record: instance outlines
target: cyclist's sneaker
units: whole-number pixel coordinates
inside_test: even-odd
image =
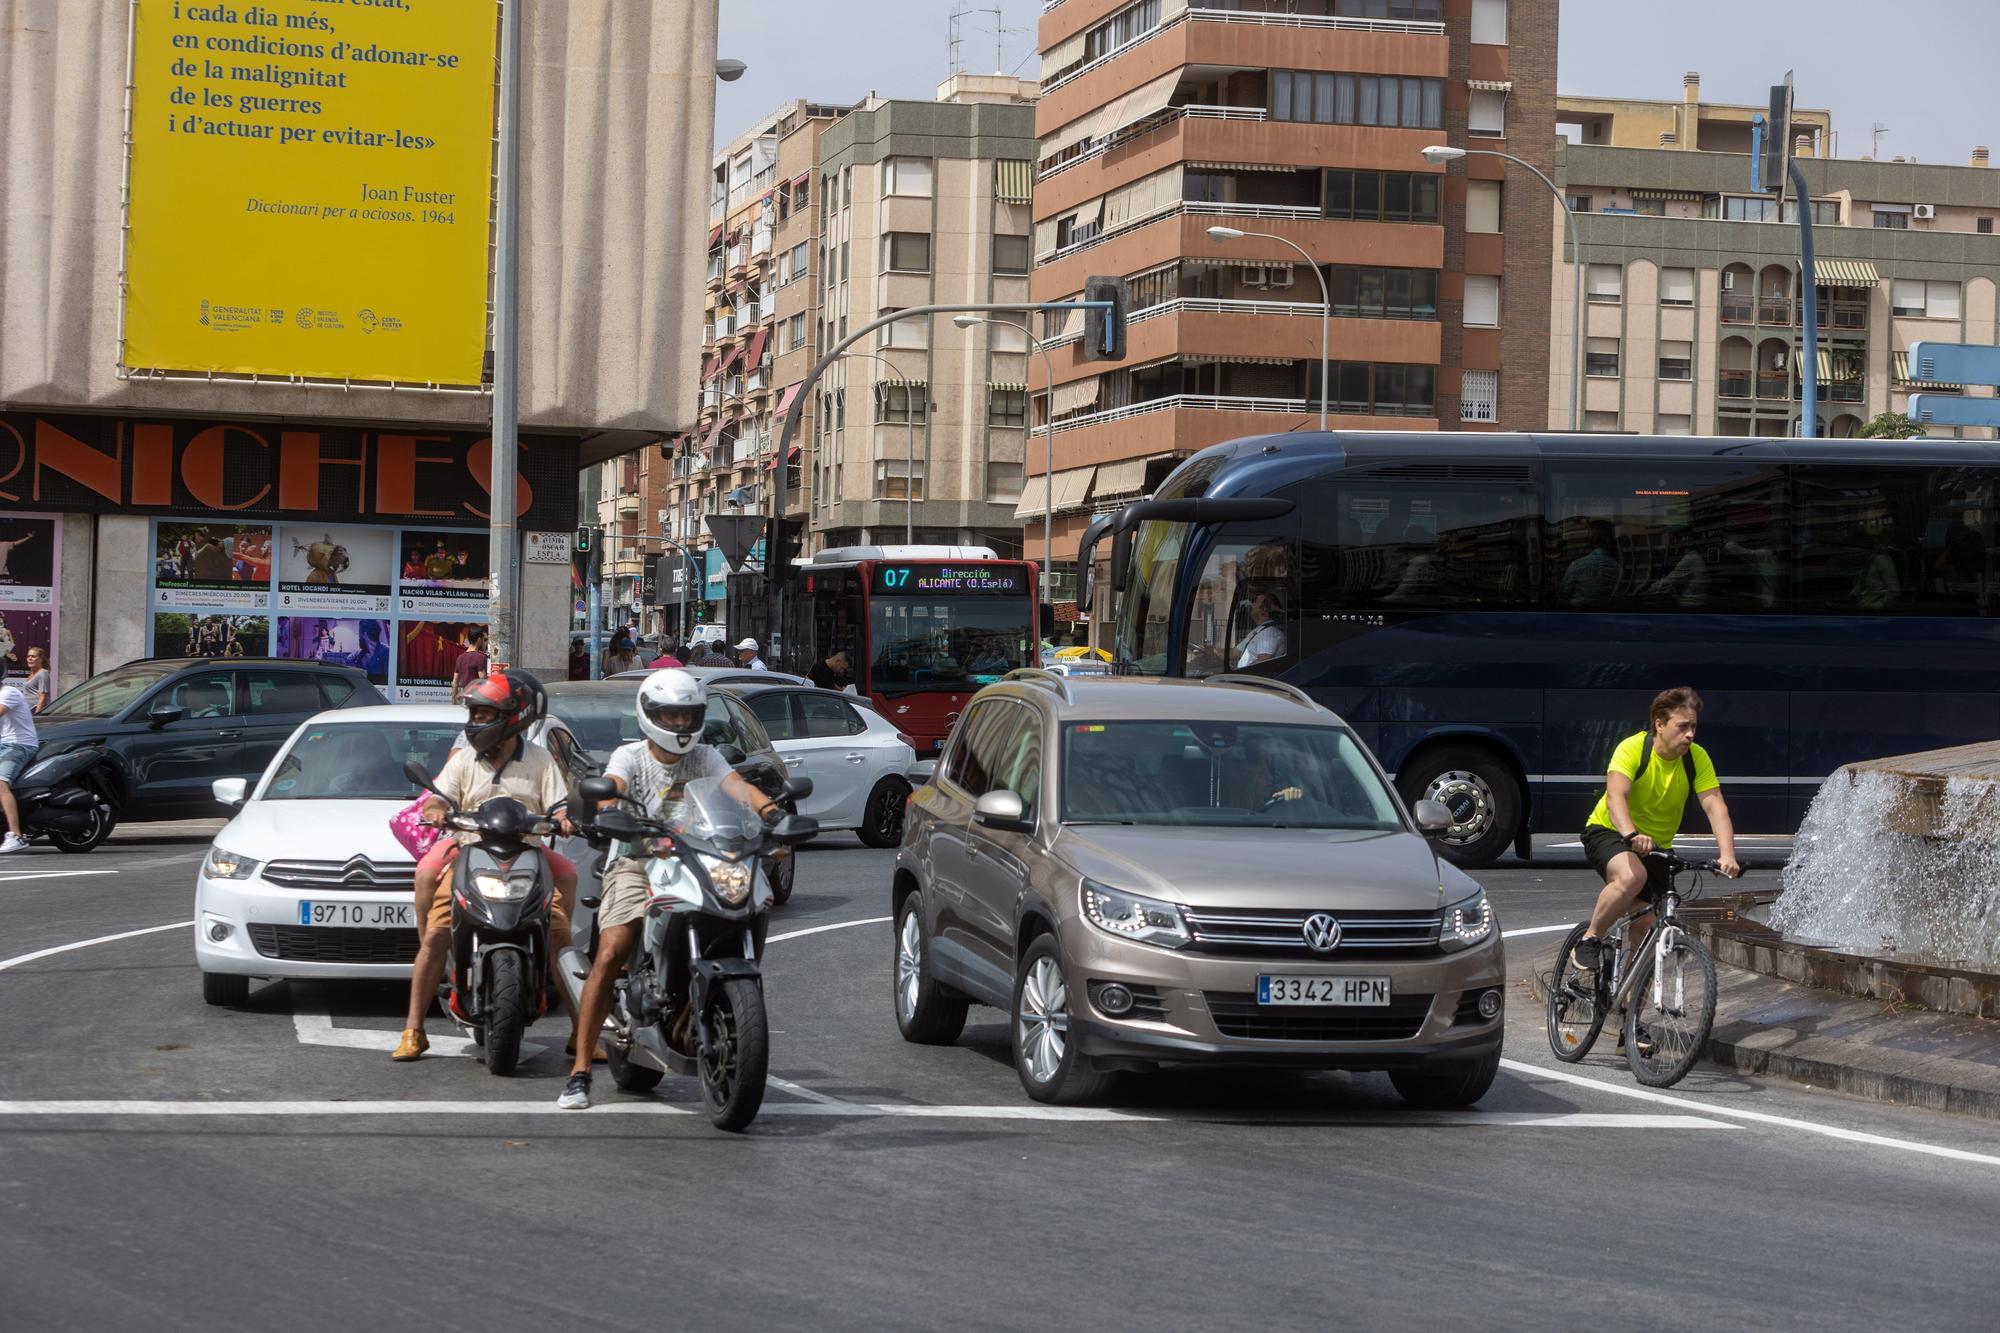
[[[1651,1059],[1656,1050],[1656,1043],[1649,1029],[1641,1023],[1637,1027],[1638,1051],[1642,1059]],[[1624,1055],[1628,1049],[1623,1024],[1621,1023],[1615,1051],[1617,1055]]]
[[[1571,966],[1575,971],[1585,974],[1594,974],[1601,964],[1601,942],[1597,939],[1586,936],[1578,941],[1571,955]]]
[[[562,1109],[587,1109],[590,1105],[591,1075],[588,1073],[572,1074],[556,1104]]]

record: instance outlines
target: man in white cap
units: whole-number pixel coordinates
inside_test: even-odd
[[[746,637],[734,646],[739,664],[745,669],[753,671],[769,671],[768,665],[758,656],[758,641],[753,637]]]

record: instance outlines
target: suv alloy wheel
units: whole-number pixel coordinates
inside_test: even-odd
[[[1021,959],[1013,988],[1012,1057],[1022,1085],[1032,1099],[1044,1103],[1073,1104],[1099,1097],[1111,1081],[1111,1074],[1091,1068],[1088,1057],[1080,1053],[1070,1033],[1074,991],[1067,980],[1058,939],[1046,933],[1033,941]]]

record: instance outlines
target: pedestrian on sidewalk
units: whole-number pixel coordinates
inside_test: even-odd
[[[32,760],[40,744],[28,699],[19,688],[11,684],[0,683],[0,812],[4,813],[7,829],[4,839],[0,839],[0,854],[16,852],[29,845],[22,834],[18,805],[11,784]]]
[[[38,646],[29,648],[27,652],[27,667],[29,673],[20,688],[30,704],[30,711],[35,714],[43,712],[52,697],[52,685],[44,650]]]

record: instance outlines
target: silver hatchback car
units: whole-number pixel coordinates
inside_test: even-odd
[[[1502,1044],[1504,961],[1497,919],[1480,886],[1435,853],[1424,832],[1448,826],[1449,812],[1421,801],[1413,819],[1374,759],[1342,720],[1293,687],[1256,676],[1222,676],[1203,681],[1068,678],[1029,668],[979,692],[958,724],[930,782],[913,792],[894,877],[894,1012],[905,1039],[928,1044],[956,1041],[974,1001],[1010,1014],[1014,1063],[1027,1094],[1041,1102],[1089,1100],[1115,1071],[1204,1063],[1385,1071],[1406,1100],[1433,1106],[1471,1105],[1496,1076]]]

